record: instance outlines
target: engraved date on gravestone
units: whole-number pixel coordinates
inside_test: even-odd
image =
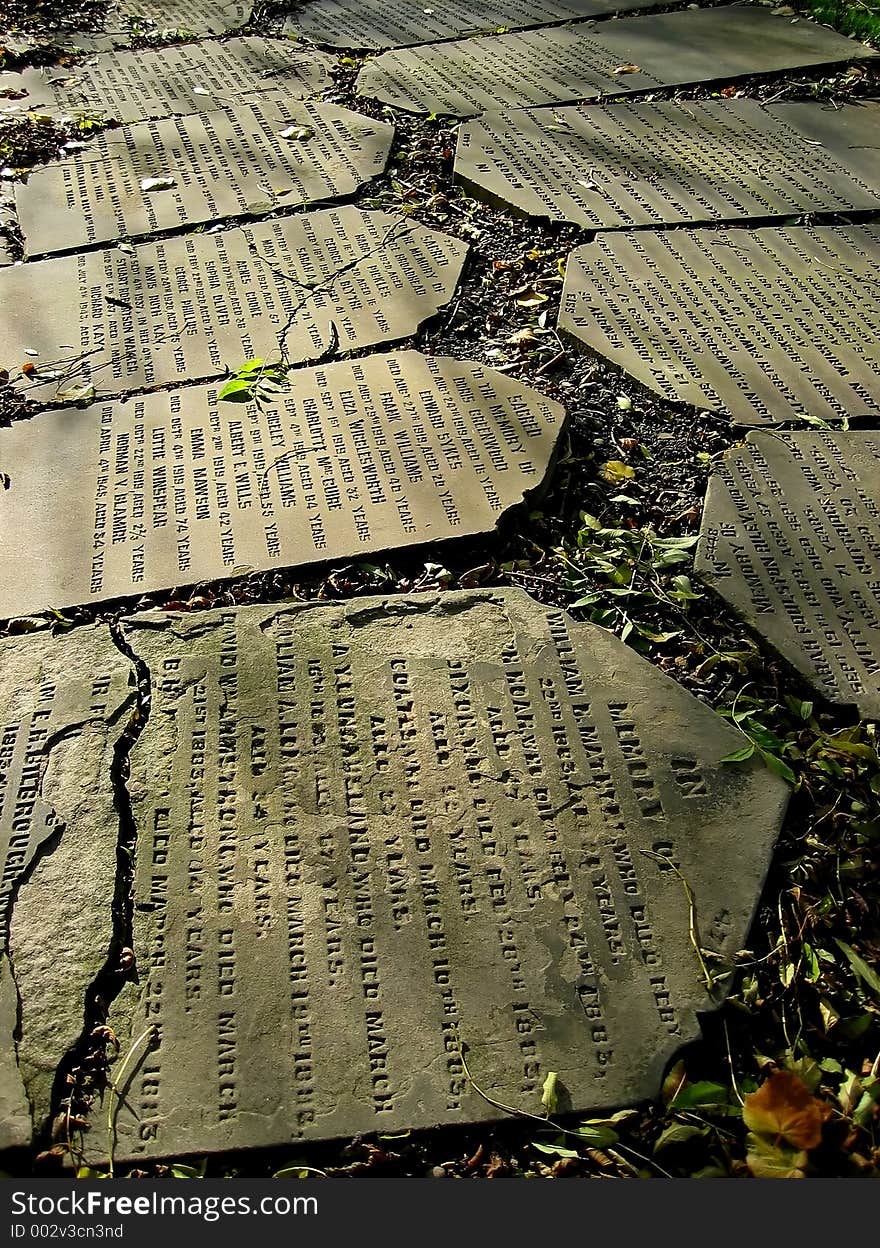
[[[512,30],[585,18],[612,16],[618,13],[659,6],[662,0],[454,0],[434,8],[396,4],[391,0],[361,0],[355,7],[346,0],[306,0],[284,25],[322,44],[346,48],[389,48],[495,32],[501,29]]]
[[[35,170],[15,188],[18,217],[29,255],[44,255],[123,238],[132,238],[260,211],[272,202],[287,208],[348,195],[384,170],[395,128],[337,107],[308,101],[290,103],[282,93],[267,92],[259,98],[224,110],[142,123],[103,131],[80,153]],[[171,178],[171,185],[154,188],[155,180]]]
[[[730,450],[710,481],[695,572],[735,609],[764,641],[785,658],[820,695],[834,703],[855,704],[862,716],[874,720],[880,713],[880,433],[810,431],[781,435],[750,433],[745,445]]]
[[[853,148],[851,141],[880,131],[880,105],[848,106],[830,111],[817,104],[779,107],[773,113],[757,101],[730,99],[681,103],[662,101],[567,107],[551,110],[513,110],[469,121],[459,129],[454,177],[478,196],[534,216],[570,221],[586,228],[617,228],[635,225],[759,218],[794,211],[865,209],[880,207],[880,148],[867,142]],[[819,128],[824,144],[809,136]]]
[[[478,1086],[503,1104],[537,1113],[547,1072],[557,1071],[563,1105],[573,1110],[616,1106],[656,1094],[668,1059],[699,1032],[695,1013],[712,1007],[692,943],[681,877],[687,878],[701,916],[701,943],[723,960],[743,946],[784,806],[785,784],[756,763],[734,769],[718,763],[740,738],[712,712],[609,634],[537,604],[521,591],[483,592],[137,618],[126,624],[128,642],[153,673],[152,715],[132,757],[132,790],[138,831],[134,944],[139,974],[110,1013],[123,1051],[147,1029],[154,1041],[127,1070],[115,1128],[117,1157],[135,1159],[475,1121],[497,1116],[464,1076],[461,1045]],[[105,1133],[93,1131],[90,1147],[100,1154]]]
[[[216,388],[190,388],[77,411],[54,411],[0,432],[0,455],[10,483],[0,494],[0,613],[4,616],[161,589],[258,569],[283,568],[492,531],[501,515],[543,483],[565,418],[562,408],[522,384],[480,365],[401,352],[296,372],[291,391],[266,410],[217,402]]]
[[[402,217],[345,206],[206,235],[193,234],[127,248],[45,260],[0,272],[0,324],[10,357],[32,359],[36,367],[25,385],[31,397],[50,404],[77,386],[93,385],[98,393],[110,395],[165,384],[223,376],[253,357],[304,363],[327,354],[393,342],[413,333],[452,298],[467,250],[463,243]]]
[[[761,229],[602,234],[568,258],[558,327],[616,365],[661,397],[729,413],[738,424],[759,425],[808,418],[832,421],[880,411],[880,226],[863,226]]]
[[[387,52],[365,64],[356,82],[359,93],[413,112],[471,115],[494,111],[501,106],[521,107],[645,91],[660,86],[706,82],[874,56],[875,52],[825,28],[804,22],[795,24],[758,8],[733,6],[635,17],[609,23],[583,23]]]
[[[113,934],[112,908],[116,868],[117,828],[111,772],[114,745],[124,727],[130,665],[113,643],[108,631],[82,628],[58,639],[44,633],[0,642],[0,853],[3,861],[0,902],[0,1148],[26,1146],[46,1122],[57,1065],[81,1035],[87,990],[103,965]]]
[[[26,98],[10,106],[19,111],[24,107],[64,113],[81,110],[91,115],[104,113],[123,123],[207,111],[256,98],[267,90],[283,90],[290,98],[298,99],[313,95],[330,85],[330,58],[315,49],[298,49],[294,43],[244,36],[223,42],[214,41],[166,47],[160,50],[103,52],[71,67],[29,68],[18,74],[0,73],[0,88],[26,92]]]

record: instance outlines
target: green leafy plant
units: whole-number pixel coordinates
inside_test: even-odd
[[[246,362],[230,380],[221,389],[218,398],[223,401],[239,403],[255,402],[260,406],[270,405],[274,400],[276,395],[284,391],[287,372],[286,368],[280,361],[270,362],[259,357]]]

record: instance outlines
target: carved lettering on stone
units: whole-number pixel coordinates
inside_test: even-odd
[[[740,738],[712,712],[606,632],[535,603],[518,590],[135,618],[126,626],[128,641],[153,673],[152,715],[132,754],[132,789],[139,836],[135,890],[137,984],[125,988],[109,1019],[123,1043],[153,1027],[156,1042],[129,1071],[115,1127],[117,1157],[137,1159],[483,1120],[496,1115],[464,1077],[460,1046],[477,1083],[501,1103],[537,1113],[547,1072],[557,1072],[566,1109],[606,1108],[656,1095],[668,1060],[699,1032],[695,1014],[713,1007],[692,944],[680,872],[694,891],[703,945],[724,960],[744,945],[786,799],[785,784],[757,763],[734,769],[718,762]],[[97,1157],[106,1144],[98,1127],[88,1141]]]
[[[81,109],[90,114],[103,113],[123,123],[214,110],[225,105],[245,103],[269,90],[282,90],[293,100],[315,95],[330,84],[330,58],[313,48],[299,48],[292,42],[244,36],[223,42],[209,41],[144,51],[102,52],[72,67],[29,68],[20,73],[0,73],[0,89],[24,90],[28,95],[4,111],[40,110],[65,114]]]
[[[735,6],[633,17],[611,23],[582,23],[388,52],[368,62],[358,75],[358,92],[412,112],[475,115],[505,106],[523,107],[644,91],[661,86],[707,82],[876,55],[873,51],[827,29],[804,21],[796,24],[760,9]],[[631,63],[639,67],[637,73],[614,72]]]
[[[815,691],[831,702],[856,705],[862,717],[880,718],[880,437],[877,433],[809,431],[781,435],[751,432],[745,445],[730,450],[710,481],[696,563],[696,574],[726,600],[760,637],[799,671]]]
[[[455,160],[455,179],[481,198],[536,216],[567,220],[589,229],[756,218],[799,211],[839,211],[880,208],[880,148],[866,140],[880,131],[880,105],[826,109],[817,104],[785,105],[770,111],[756,100],[728,99],[680,103],[661,101],[510,111],[472,120],[460,127]],[[825,141],[821,145],[811,136],[819,131]]]
[[[494,32],[500,29],[513,30],[586,18],[614,16],[618,13],[660,6],[661,0],[458,0],[433,8],[414,6],[403,7],[390,0],[367,0],[353,6],[345,0],[307,0],[287,21],[286,26],[322,44],[346,48],[385,48],[418,44]]]
[[[59,1062],[81,1036],[86,992],[106,959],[113,934],[112,916],[118,835],[111,772],[113,749],[125,722],[130,664],[115,647],[107,629],[78,629],[59,639],[46,634],[6,640],[0,644],[0,852],[4,861],[0,888],[0,1028],[0,1147],[27,1146],[49,1116],[53,1083]]]
[[[401,352],[295,372],[289,392],[265,410],[216,401],[216,388],[191,388],[78,410],[49,412],[0,432],[0,458],[10,483],[0,494],[0,612],[5,618],[28,611],[95,601],[259,570],[292,567],[491,531],[502,514],[543,483],[564,421],[563,409],[522,384],[480,365]]]
[[[865,226],[614,233],[600,234],[594,242],[571,253],[567,265],[558,326],[662,397],[730,414],[741,425],[763,425],[802,418],[835,421],[880,411],[880,226]]]
[[[122,238],[133,238],[205,222],[246,215],[270,199],[267,186],[279,206],[290,207],[349,195],[384,170],[395,128],[337,107],[308,101],[289,103],[283,95],[271,92],[229,111],[208,112],[105,130],[81,153],[38,169],[15,188],[18,215],[29,255],[49,254]],[[143,189],[142,182],[171,175],[174,185],[160,190]]]
[[[309,362],[332,350],[340,352],[394,342],[413,333],[452,298],[467,252],[465,244],[402,217],[346,206],[204,235],[192,234],[136,246],[44,260],[0,272],[0,325],[9,358],[31,358],[37,367],[26,384],[30,396],[48,404],[75,385],[94,385],[99,394],[112,395],[143,388],[222,376],[254,358]]]

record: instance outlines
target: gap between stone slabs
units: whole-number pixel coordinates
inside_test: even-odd
[[[615,1108],[656,1095],[667,1061],[699,1032],[695,1014],[720,1005],[724,989],[711,977],[745,942],[787,799],[787,786],[756,761],[734,768],[719,763],[741,739],[729,725],[601,628],[580,624],[513,589],[136,617],[123,625],[131,648],[153,673],[152,713],[131,754],[130,790],[139,839],[135,871],[134,943],[139,983],[125,986],[108,1018],[126,1054],[140,1037],[115,1104],[111,1148],[118,1161],[135,1161],[497,1118],[464,1076],[460,1046],[479,1085],[504,1104],[536,1112],[547,1071],[558,1072],[562,1111]],[[84,1148],[90,1162],[107,1161],[106,1111],[97,1109]],[[685,880],[695,899],[701,954],[691,937]]]
[[[537,217],[568,221],[591,230],[758,219],[801,212],[839,212],[880,209],[880,113],[879,104],[847,105],[835,110],[812,103],[789,103],[768,107],[752,99],[674,102],[665,100],[508,111],[465,122],[459,129],[454,168],[454,179],[472,194],[498,207]]]
[[[411,112],[472,116],[506,107],[525,107],[719,81],[873,57],[877,52],[806,20],[794,24],[763,9],[733,6],[626,18],[608,24],[582,23],[385,53],[365,64],[357,79],[357,93]]]
[[[136,246],[44,260],[0,271],[0,324],[10,357],[29,358],[36,366],[22,385],[29,397],[47,406],[91,386],[101,396],[223,377],[255,357],[287,365],[311,363],[329,354],[387,345],[412,335],[452,299],[467,252],[466,244],[400,216],[363,210],[351,205],[205,234],[191,234]]]

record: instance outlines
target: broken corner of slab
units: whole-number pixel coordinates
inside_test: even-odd
[[[695,568],[696,576],[726,601],[764,643],[776,651],[817,694],[833,704],[854,705],[867,720],[880,718],[880,619],[876,579],[880,565],[880,524],[876,502],[880,489],[880,433],[811,431],[782,434],[750,433],[745,444],[730,450],[710,480]]]
[[[152,714],[133,751],[131,790],[138,833],[134,914],[138,983],[127,985],[110,1014],[124,1054],[138,1036],[151,1037],[128,1067],[113,1125],[117,1160],[133,1161],[480,1121],[497,1115],[471,1086],[462,1064],[488,1096],[527,1113],[539,1113],[543,1080],[554,1070],[566,1110],[609,1109],[656,1095],[668,1060],[698,1033],[697,1014],[714,1007],[690,933],[686,879],[700,916],[701,943],[715,968],[744,946],[786,802],[786,785],[755,761],[735,767],[720,763],[741,738],[725,722],[609,634],[539,605],[520,591],[487,591],[131,618],[124,626],[128,643],[153,674]],[[105,1145],[103,1118],[85,1145],[97,1161]]]
[[[43,633],[0,643],[0,703],[4,707],[0,739],[0,844],[5,862],[0,904],[4,943],[0,956],[0,1148],[28,1147],[44,1130],[53,1107],[53,1090],[59,1065],[79,1041],[84,1024],[86,993],[105,963],[112,942],[118,825],[111,774],[114,748],[126,722],[125,710],[130,700],[129,664],[112,642],[108,629],[80,629],[57,639]]]

